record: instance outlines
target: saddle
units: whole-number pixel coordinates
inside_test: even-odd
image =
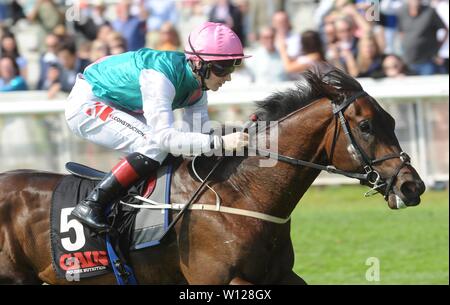
[[[131,204],[143,204],[134,197],[138,195],[163,204],[170,203],[170,188],[173,162],[166,162],[146,180],[131,188],[126,196],[119,198],[108,207],[106,215],[108,222],[113,229],[108,235],[98,234],[72,217],[70,213],[78,202],[85,198],[106,173],[81,164],[70,162],[66,164],[66,168],[71,174],[64,177],[56,187],[53,193],[51,212],[51,228],[50,233],[53,267],[58,277],[69,280],[86,278],[101,275],[112,271],[117,272],[110,251],[115,252],[121,262],[129,262],[129,252],[158,245],[161,237],[169,225],[169,210],[160,210],[138,209],[124,205],[120,202]],[[110,243],[114,249],[109,249]]]

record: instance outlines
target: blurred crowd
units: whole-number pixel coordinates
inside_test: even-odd
[[[354,77],[402,77],[409,75],[447,74],[449,70],[448,22],[449,14],[448,0],[236,0],[20,0],[0,0],[0,91],[12,91],[32,89],[46,90],[50,98],[61,92],[69,92],[75,81],[76,74],[81,72],[91,63],[104,56],[136,50],[145,47],[161,50],[183,50],[183,45],[191,29],[205,21],[223,22],[234,30],[252,56],[233,74],[233,78],[249,82],[271,82],[295,80],[299,73],[309,68],[314,62],[325,60],[344,70]],[[23,35],[30,26],[37,28],[38,44],[30,49],[20,43],[18,36]],[[34,60],[38,62],[33,70],[34,75],[30,75],[29,63]],[[297,31],[301,27],[299,23],[310,25],[308,29]],[[311,13],[297,14],[307,8]]]

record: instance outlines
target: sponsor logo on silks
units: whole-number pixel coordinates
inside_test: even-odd
[[[90,108],[86,109],[85,113],[90,116],[94,116],[94,117],[98,116],[101,120],[106,121],[106,120],[113,111],[114,109],[100,102],[95,102],[94,106]]]
[[[68,273],[83,273],[104,270],[109,266],[109,263],[106,251],[87,251],[83,252],[78,252],[66,254],[60,256],[59,263],[60,267]]]
[[[126,127],[127,128],[131,129],[134,132],[143,137],[145,136],[144,132],[143,132],[139,129],[131,124],[120,118],[116,116],[110,116],[111,119]]]
[[[114,110],[113,108],[104,104],[100,102],[95,102],[94,106],[91,107],[85,110],[85,113],[89,116],[97,117],[101,119],[102,121],[106,121],[109,118],[130,129],[134,132],[143,137],[145,136],[144,132],[143,132],[136,127],[122,119],[116,116],[112,116],[111,114]]]

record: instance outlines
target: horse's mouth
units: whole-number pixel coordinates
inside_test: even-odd
[[[388,202],[388,206],[392,209],[402,209],[407,207],[416,206],[420,204],[421,198],[420,200],[420,195],[414,196],[406,196],[401,192],[399,192],[394,186],[393,190],[389,193],[387,201]]]

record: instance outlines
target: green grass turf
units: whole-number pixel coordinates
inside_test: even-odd
[[[312,187],[301,200],[292,214],[292,236],[295,252],[295,262],[294,271],[311,284],[449,284],[449,202],[448,191],[435,191],[427,190],[420,205],[401,210],[391,210],[380,194],[366,199],[362,194],[368,189],[360,186],[330,186],[326,187]],[[366,271],[374,264],[366,265],[366,260],[372,257],[378,258],[380,281],[366,281]]]

